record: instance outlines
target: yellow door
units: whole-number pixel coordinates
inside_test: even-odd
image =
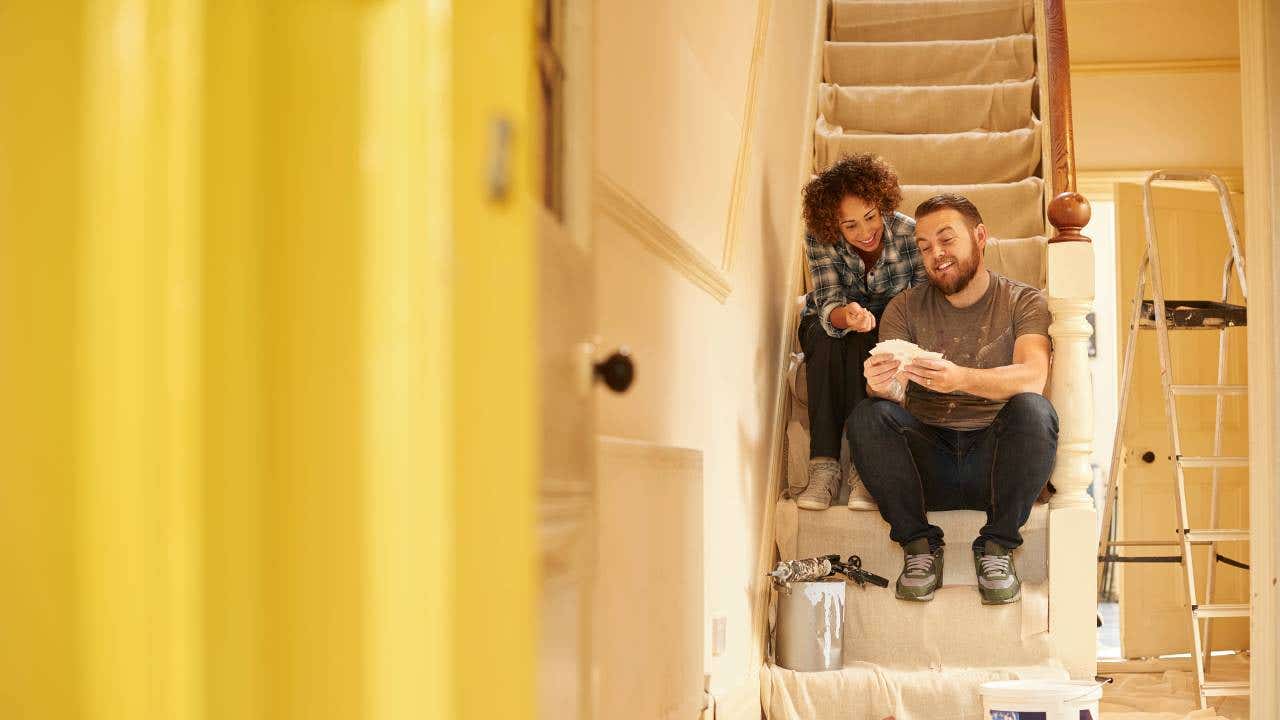
[[[38,720],[533,718],[536,711],[538,395],[536,271],[538,200],[533,1],[309,0],[202,2],[191,0],[8,2],[1,14],[0,103],[19,111],[0,113],[0,369],[5,398],[0,416],[0,570],[11,590],[0,596],[0,716]]]
[[[1119,538],[1177,540],[1174,477],[1154,331],[1144,331],[1139,337],[1124,445],[1119,504]],[[1212,190],[1177,187],[1153,188],[1160,256],[1166,299],[1220,299],[1223,263],[1229,246],[1217,196]],[[1179,564],[1128,564],[1120,565],[1121,642],[1124,655],[1130,658],[1189,652],[1191,644],[1185,585]],[[1117,193],[1118,317],[1128,318],[1144,242],[1141,185],[1120,184]],[[1218,332],[1184,331],[1169,333],[1175,383],[1213,384],[1217,374]],[[1188,455],[1213,455],[1214,398],[1191,396],[1177,399],[1183,452]],[[1220,479],[1217,528],[1248,528],[1248,478],[1246,469],[1222,469]],[[1246,455],[1248,446],[1247,398],[1229,395],[1225,402],[1225,432],[1221,455]],[[1193,527],[1209,527],[1211,470],[1187,470],[1188,507]],[[1212,602],[1219,603],[1248,603],[1248,572],[1219,563]],[[1247,649],[1248,619],[1213,619],[1212,649]],[[1227,384],[1246,384],[1245,329],[1229,331]],[[1194,556],[1199,602],[1205,603],[1207,548],[1198,547]],[[1248,563],[1248,543],[1220,543],[1220,554]],[[1178,555],[1176,545],[1142,550],[1130,549],[1128,555]],[[1119,347],[1124,347],[1128,327],[1120,323]],[[1243,302],[1233,278],[1233,302]],[[1238,218],[1243,197],[1234,195]]]

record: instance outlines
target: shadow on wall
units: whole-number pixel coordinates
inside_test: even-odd
[[[763,578],[756,571],[760,556],[769,552],[774,540],[764,532],[777,494],[771,479],[782,458],[774,456],[774,446],[781,441],[772,434],[781,427],[775,427],[782,370],[778,344],[774,342],[760,342],[756,348],[752,374],[755,401],[756,433],[739,415],[738,428],[739,488],[747,517],[754,519],[759,537],[754,547],[744,547],[746,567],[751,569],[751,579],[743,588],[746,606],[752,609],[753,628],[763,623],[762,613],[767,612],[767,604],[761,605]],[[742,218],[742,226],[757,228],[755,248],[758,253],[760,283],[756,289],[759,306],[767,309],[762,320],[760,338],[773,340],[786,333],[788,346],[792,330],[786,312],[795,305],[788,295],[789,259],[796,247],[789,237],[792,222],[777,223],[769,190],[769,166],[763,161],[755,174],[758,204],[748,206],[760,208],[758,217]],[[762,453],[766,459],[761,477],[754,476],[752,459]]]

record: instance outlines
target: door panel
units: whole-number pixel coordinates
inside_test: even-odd
[[[598,446],[600,528],[596,608],[599,633],[594,646],[600,671],[598,696],[594,717],[615,720],[692,720],[703,708],[703,656],[701,643],[703,608],[703,455],[699,451],[601,436]]]
[[[535,81],[538,96],[540,207],[538,214],[538,320],[537,331],[540,395],[541,464],[538,530],[541,585],[539,601],[538,716],[547,720],[590,718],[592,597],[595,551],[595,438],[593,388],[591,370],[595,291],[590,217],[591,136],[589,55],[591,51],[590,3],[583,0],[539,0],[535,5],[536,50]]]
[[[1119,536],[1126,539],[1175,539],[1176,509],[1171,443],[1164,406],[1154,331],[1145,331],[1139,336],[1120,481]],[[1229,246],[1216,192],[1180,187],[1155,187],[1153,198],[1166,299],[1220,299],[1223,262]],[[1192,644],[1181,567],[1173,564],[1128,564],[1120,566],[1121,640],[1125,657],[1142,657],[1187,652]],[[1117,191],[1118,317],[1128,318],[1144,243],[1141,184],[1120,184]],[[1216,383],[1219,333],[1212,331],[1171,332],[1170,345],[1174,383]],[[1211,397],[1187,397],[1177,400],[1184,455],[1212,455],[1215,400]],[[1217,527],[1246,528],[1248,521],[1248,477],[1246,469],[1221,469]],[[1222,455],[1246,455],[1248,446],[1247,397],[1226,397]],[[1193,527],[1209,527],[1211,469],[1186,471],[1189,516]],[[1217,566],[1213,603],[1248,602],[1248,572],[1221,564]],[[1213,649],[1244,649],[1248,647],[1248,619],[1213,620]],[[1227,383],[1246,383],[1245,329],[1229,330]],[[1197,548],[1194,557],[1199,602],[1204,603],[1208,548]],[[1221,543],[1220,554],[1248,563],[1248,543]],[[1176,546],[1128,550],[1129,555],[1178,555]],[[1120,348],[1127,339],[1127,323],[1120,323]],[[1233,282],[1233,302],[1244,302]],[[1238,218],[1242,197],[1232,196]],[[1155,456],[1151,463],[1142,458],[1148,450]]]

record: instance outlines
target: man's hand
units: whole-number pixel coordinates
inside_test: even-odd
[[[867,382],[870,394],[879,397],[900,400],[902,392],[901,383],[896,379],[901,365],[892,354],[877,354],[869,357],[864,363],[864,376]]]
[[[844,312],[844,327],[857,332],[868,332],[874,328],[876,324],[875,316],[856,302],[852,302],[832,312]]]
[[[967,383],[969,369],[958,365],[946,359],[936,359],[918,358],[904,368],[904,375],[909,379],[932,391],[942,393],[948,393],[963,389]]]

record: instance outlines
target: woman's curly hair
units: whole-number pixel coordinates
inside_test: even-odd
[[[897,171],[882,157],[871,154],[859,154],[844,157],[814,178],[803,190],[804,218],[810,234],[822,244],[836,244],[842,237],[839,228],[839,206],[846,195],[853,195],[878,208],[883,215],[894,212],[903,200]]]

